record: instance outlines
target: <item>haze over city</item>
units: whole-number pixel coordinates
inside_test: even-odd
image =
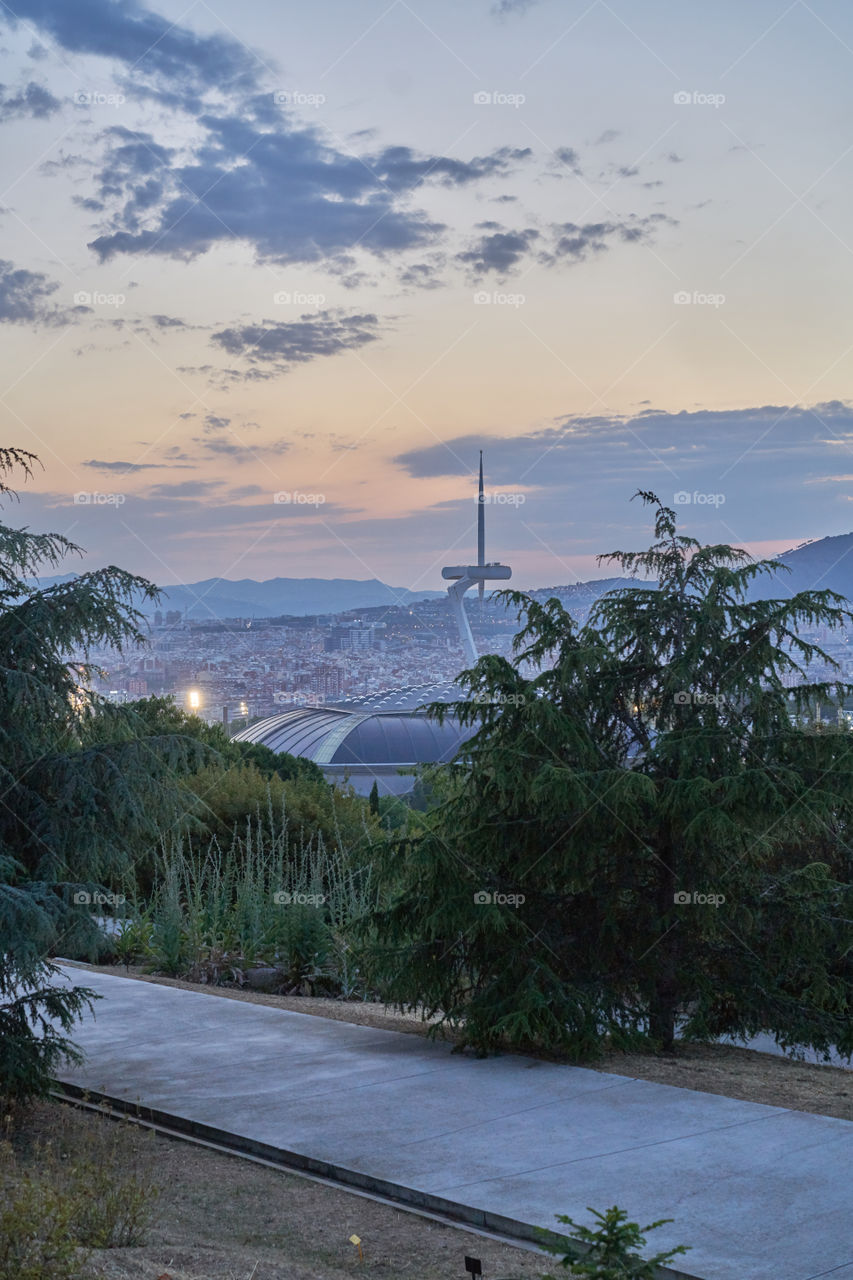
[[[81,568],[115,562],[165,585],[211,577],[372,577],[416,590],[440,588],[440,566],[471,552],[478,449],[485,449],[491,545],[525,587],[596,577],[595,553],[637,543],[648,521],[630,495],[641,486],[677,503],[691,533],[766,554],[851,528],[853,416],[850,409],[851,147],[849,140],[853,15],[843,3],[612,4],[549,0],[469,4],[326,0],[314,7],[278,3],[21,0],[2,9],[2,117],[6,152],[0,316],[4,325],[6,435],[44,462],[11,519],[64,532],[87,550]]]

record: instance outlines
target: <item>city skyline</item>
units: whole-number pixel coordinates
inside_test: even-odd
[[[712,12],[651,0],[640,12],[614,4],[523,0],[471,5],[325,1],[313,10],[271,3],[20,0],[1,11],[0,119],[6,144],[0,308],[7,362],[0,387],[7,442],[36,452],[44,465],[5,519],[67,534],[87,551],[65,571],[115,562],[165,585],[208,578],[351,577],[440,590],[442,567],[470,555],[478,454],[487,451],[490,544],[524,588],[602,577],[595,554],[646,542],[649,522],[631,493],[647,487],[678,508],[689,533],[766,554],[853,528],[851,350],[845,304],[853,274],[847,232],[853,150],[846,137],[853,54],[853,16],[841,3],[720,5]]]

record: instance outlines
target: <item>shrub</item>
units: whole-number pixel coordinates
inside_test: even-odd
[[[557,1215],[557,1220],[571,1228],[574,1237],[587,1248],[581,1249],[570,1244],[566,1253],[566,1242],[563,1238],[557,1244],[549,1233],[543,1233],[543,1241],[548,1251],[564,1254],[560,1264],[572,1275],[587,1277],[591,1280],[657,1280],[658,1268],[670,1263],[676,1256],[687,1251],[687,1247],[680,1245],[645,1259],[636,1250],[646,1245],[645,1233],[674,1220],[662,1219],[641,1228],[637,1223],[628,1221],[628,1214],[616,1205],[602,1213],[589,1208],[598,1225],[592,1228],[581,1225],[564,1215]],[[555,1280],[550,1276],[544,1280]]]

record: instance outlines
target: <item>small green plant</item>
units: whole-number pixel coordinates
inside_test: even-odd
[[[0,1152],[0,1280],[78,1280],[85,1260],[72,1229],[75,1207],[74,1199],[39,1177],[23,1176],[19,1179],[10,1177],[14,1164],[14,1157],[9,1146],[4,1144]]]
[[[0,1141],[0,1280],[72,1280],[91,1275],[85,1266],[93,1251],[142,1245],[151,1210],[160,1190],[153,1177],[151,1137],[126,1120],[118,1122],[50,1104],[41,1121],[49,1120],[49,1139],[26,1140],[27,1117],[20,1111],[7,1120],[8,1141]]]
[[[659,1268],[671,1262],[677,1255],[687,1252],[687,1247],[682,1245],[645,1259],[636,1251],[647,1244],[644,1233],[658,1228],[674,1220],[662,1219],[641,1228],[638,1223],[629,1221],[627,1212],[614,1205],[602,1213],[587,1207],[599,1225],[592,1228],[577,1223],[566,1215],[557,1215],[558,1221],[569,1226],[575,1239],[584,1247],[576,1247],[561,1237],[557,1243],[551,1233],[542,1233],[545,1248],[554,1253],[564,1253],[560,1263],[570,1275],[587,1277],[591,1280],[657,1280]],[[556,1280],[552,1275],[543,1280]]]
[[[128,968],[132,964],[142,961],[148,961],[152,955],[153,931],[152,910],[144,910],[140,907],[137,913],[123,920],[115,933],[112,947],[116,962]]]

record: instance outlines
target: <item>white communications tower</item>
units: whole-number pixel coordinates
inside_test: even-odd
[[[477,662],[478,655],[470,625],[464,606],[464,595],[473,586],[477,586],[481,603],[484,595],[484,588],[487,581],[507,580],[511,578],[511,567],[495,562],[486,563],[485,558],[485,541],[484,512],[485,502],[483,482],[483,454],[480,450],[478,505],[478,556],[476,565],[458,566],[449,566],[442,569],[442,578],[452,581],[448,589],[448,594],[456,616],[462,644],[468,655],[472,666]]]

